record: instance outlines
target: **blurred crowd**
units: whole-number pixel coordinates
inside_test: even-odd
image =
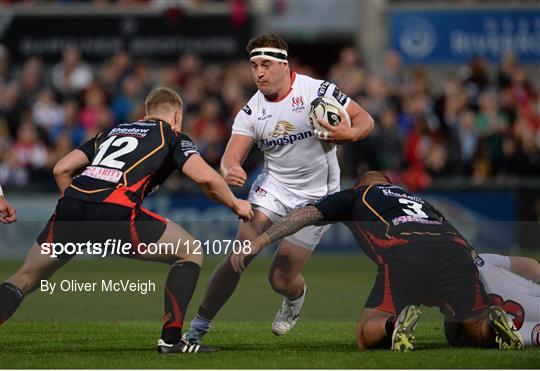
[[[497,67],[491,69],[484,58],[475,58],[466,66],[457,67],[436,86],[427,70],[421,67],[413,67],[405,70],[397,53],[391,50],[386,53],[382,73],[378,75],[369,73],[359,64],[356,49],[344,48],[338,63],[330,69],[328,78],[338,84],[342,90],[352,97],[375,118],[376,124],[375,132],[364,141],[350,145],[345,152],[348,162],[353,168],[348,170],[351,176],[373,168],[385,170],[411,188],[422,189],[430,185],[433,179],[462,176],[478,184],[496,181],[511,181],[521,177],[540,177],[540,97],[538,93],[540,73],[537,69],[530,77],[512,54],[506,55]]]
[[[440,86],[434,86],[427,71],[421,68],[404,68],[397,53],[388,50],[382,74],[371,73],[364,67],[355,48],[347,47],[342,50],[335,63],[322,77],[309,66],[291,58],[291,65],[294,70],[332,81],[370,113],[376,121],[375,131],[365,140],[340,147],[343,176],[355,177],[370,169],[383,169],[409,186],[418,189],[426,188],[434,178],[464,176],[480,183],[496,179],[540,175],[540,100],[536,84],[512,56],[506,56],[497,69],[489,69],[485,60],[479,58],[460,68]],[[99,65],[87,63],[76,48],[67,48],[58,64],[46,65],[37,57],[31,57],[19,65],[11,63],[7,49],[0,47],[0,184],[16,186],[38,185],[43,189],[54,187],[51,170],[57,160],[102,130],[118,123],[137,120],[144,116],[144,97],[154,86],[163,85],[176,89],[185,101],[183,130],[196,142],[203,157],[213,166],[217,168],[229,136],[234,117],[255,91],[247,60],[220,64],[206,64],[195,55],[182,55],[176,64],[158,65],[133,59],[127,51],[120,51]],[[248,159],[247,170],[253,172],[261,163],[261,156],[256,154]],[[183,181],[177,177],[167,184],[172,189],[180,189]]]
[[[166,7],[173,6],[187,8],[196,8],[208,4],[220,2],[224,0],[0,0],[0,5],[8,6],[12,5],[25,6],[34,6],[38,4],[41,6],[52,5],[60,5],[73,6],[90,4],[94,6],[114,6],[125,7],[125,8],[139,5],[159,7]],[[246,1],[244,0],[226,0],[231,2],[236,1]]]

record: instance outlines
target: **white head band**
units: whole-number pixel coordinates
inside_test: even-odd
[[[287,62],[288,54],[286,50],[277,48],[267,47],[258,48],[254,49],[250,52],[250,60],[257,58],[262,58],[276,61],[281,62]]]

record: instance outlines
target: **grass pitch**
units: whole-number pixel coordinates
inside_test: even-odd
[[[500,352],[496,350],[466,349],[449,348],[444,338],[441,315],[435,310],[423,308],[423,317],[417,328],[417,351],[405,355],[384,350],[359,353],[355,351],[355,329],[365,300],[371,289],[375,273],[375,265],[361,254],[335,256],[315,255],[306,265],[304,273],[310,289],[301,317],[295,329],[285,336],[277,337],[271,333],[271,323],[282,299],[272,292],[267,280],[269,258],[259,258],[246,272],[236,292],[214,321],[211,333],[206,338],[206,343],[221,348],[219,353],[188,355],[184,354],[158,355],[155,348],[160,331],[160,320],[162,312],[162,291],[168,268],[164,265],[117,259],[74,260],[55,275],[51,281],[58,282],[64,279],[74,279],[80,282],[94,282],[104,279],[152,280],[157,286],[156,292],[144,295],[133,293],[72,293],[56,292],[52,295],[38,291],[27,298],[13,318],[0,328],[0,368],[537,368],[540,361],[540,349],[528,349],[522,352]],[[205,262],[198,287],[187,316],[186,327],[197,308],[213,268],[219,260],[209,259]],[[4,279],[17,269],[19,263],[1,261],[0,266],[0,279]]]

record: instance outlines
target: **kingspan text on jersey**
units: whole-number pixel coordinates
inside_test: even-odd
[[[271,140],[265,139],[261,139],[261,143],[266,146],[270,147],[271,146],[280,146],[290,144],[292,144],[298,140],[300,140],[314,136],[312,131],[306,131],[301,133],[296,134],[292,134],[284,136],[283,137]]]

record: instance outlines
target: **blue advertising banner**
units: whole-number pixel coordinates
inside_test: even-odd
[[[441,64],[468,63],[473,57],[481,56],[493,62],[499,62],[505,54],[511,52],[523,63],[540,63],[540,8],[518,9],[434,10],[407,10],[395,9],[390,12],[390,46],[401,54],[405,63],[426,63]]]

